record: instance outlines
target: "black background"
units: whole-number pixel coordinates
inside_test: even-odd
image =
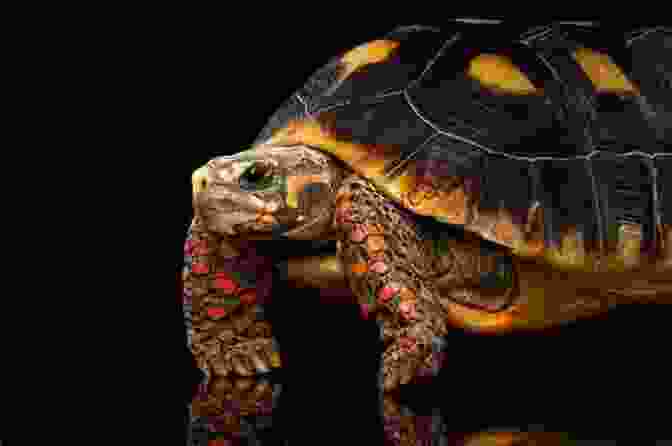
[[[176,275],[180,269],[183,241],[191,216],[190,174],[211,157],[245,150],[278,106],[331,56],[379,36],[398,25],[419,23],[441,25],[441,17],[436,14],[414,17],[401,13],[394,19],[360,15],[355,11],[332,11],[340,6],[315,4],[301,13],[261,11],[245,15],[232,12],[191,11],[183,16],[179,9],[156,17],[147,25],[138,64],[149,68],[139,76],[139,92],[147,91],[148,115],[158,119],[147,141],[168,185],[166,203],[173,216],[165,234],[166,243],[172,243]],[[449,335],[446,367],[435,384],[411,389],[402,396],[420,411],[442,406],[450,430],[467,431],[493,427],[533,428],[543,426],[549,430],[590,430],[593,437],[618,438],[624,430],[648,436],[665,430],[670,398],[669,331],[671,311],[665,306],[630,306],[617,309],[607,315],[534,334],[519,334],[502,337],[473,336],[456,331]],[[292,364],[282,371],[286,386],[281,419],[296,434],[302,426],[333,439],[339,436],[356,441],[357,436],[376,432],[376,367],[380,351],[375,325],[360,320],[356,309],[340,305],[319,305],[314,292],[293,292],[290,302],[274,311],[274,327]],[[185,371],[184,386],[175,391],[175,408],[181,408],[196,377],[186,343],[178,300],[164,305],[175,334],[173,368]]]

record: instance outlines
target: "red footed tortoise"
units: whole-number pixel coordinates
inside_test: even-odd
[[[378,320],[386,347],[381,376],[385,393],[430,370],[436,373],[440,339],[452,325],[476,331],[495,332],[544,327],[603,312],[616,304],[641,300],[670,302],[672,281],[672,33],[662,26],[621,33],[602,28],[561,24],[539,27],[521,34],[503,25],[471,25],[457,23],[444,29],[419,26],[404,27],[338,56],[321,69],[274,114],[250,149],[236,155],[216,157],[192,174],[195,222],[210,241],[209,259],[239,257],[239,242],[279,237],[290,240],[337,240],[336,255],[295,258],[284,264],[289,281],[322,288],[344,285],[355,295],[365,314]],[[185,275],[198,275],[192,266]],[[408,431],[399,440],[410,441]]]

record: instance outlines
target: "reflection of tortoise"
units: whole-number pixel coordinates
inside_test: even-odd
[[[581,26],[555,25],[517,36],[512,29],[487,27],[459,24],[445,31],[424,27],[399,28],[381,39],[356,47],[319,70],[272,118],[250,151],[213,159],[193,174],[194,207],[200,221],[220,244],[219,256],[236,256],[239,241],[278,237],[286,239],[337,239],[337,255],[294,259],[285,264],[290,280],[323,288],[346,282],[367,315],[376,315],[387,347],[383,356],[384,388],[388,392],[429,369],[436,371],[438,340],[451,324],[478,331],[500,332],[514,329],[539,328],[601,312],[616,304],[647,296],[654,300],[672,287],[664,278],[672,266],[672,186],[671,127],[672,118],[670,33],[662,28],[635,31],[625,37]],[[506,46],[493,46],[492,42],[508,42]]]

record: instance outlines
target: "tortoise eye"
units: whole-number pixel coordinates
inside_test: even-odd
[[[274,176],[272,174],[272,167],[269,163],[255,162],[244,171],[239,180],[239,183],[242,189],[247,190],[258,190],[265,189],[273,185]]]

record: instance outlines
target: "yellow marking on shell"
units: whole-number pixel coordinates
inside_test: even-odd
[[[512,244],[513,254],[520,257],[535,258],[541,258],[546,262],[564,270],[596,271],[598,267],[598,259],[586,251],[583,242],[579,239],[575,228],[568,228],[562,235],[559,248],[546,248],[543,238],[543,212],[538,206],[531,209],[528,215],[528,222],[523,230],[528,236],[515,237]]]
[[[638,226],[627,224],[622,224],[619,229],[619,239],[618,252],[624,264],[629,267],[636,266],[640,261],[642,233]]]
[[[627,78],[623,72],[613,61],[608,55],[588,48],[579,48],[573,52],[573,57],[582,68],[595,87],[598,92],[627,93],[637,93],[638,89]]]
[[[466,225],[467,209],[467,197],[462,187],[449,192],[429,190],[425,191],[416,190],[417,177],[410,172],[411,168],[406,168],[404,172],[392,178],[387,178],[380,176],[372,178],[373,183],[387,195],[407,208],[420,215],[437,217],[448,223]]]
[[[345,54],[341,59],[343,65],[343,69],[339,76],[339,80],[341,81],[347,78],[354,72],[367,65],[384,62],[389,59],[395,49],[399,46],[399,42],[391,40],[380,39],[369,42],[356,47]]]
[[[621,272],[636,267],[639,262],[640,241],[636,238],[639,230],[638,226],[619,225],[617,229],[620,235],[618,241],[618,248],[604,255],[598,251],[590,250],[584,245],[584,241],[578,234],[575,227],[570,227],[563,230],[559,247],[546,247],[543,238],[543,212],[538,209],[530,212],[527,227],[519,227],[511,221],[511,216],[501,208],[497,213],[480,211],[475,220],[464,228],[479,234],[484,238],[511,248],[514,255],[521,258],[536,258],[563,271],[577,271],[594,272],[601,271]]]
[[[470,61],[467,74],[474,78],[484,85],[504,92],[521,95],[538,93],[539,91],[522,71],[516,67],[508,57],[495,54],[481,54]]]
[[[563,236],[560,248],[544,250],[543,257],[548,263],[565,270],[579,270],[589,272],[625,272],[642,266],[644,259],[641,253],[641,245],[642,239],[641,226],[623,223],[617,226],[616,232],[618,236],[615,247],[609,250],[606,254],[602,254],[598,251],[589,251],[581,247],[574,230],[567,231]]]
[[[565,267],[575,269],[584,269],[590,266],[590,260],[586,255],[582,242],[580,241],[575,228],[569,228],[562,236],[559,248],[550,248],[546,254],[551,263]]]
[[[318,182],[324,182],[325,180],[322,175],[289,175],[287,178],[287,194],[286,201],[288,206],[292,208],[298,208],[299,204],[298,202],[299,194],[307,184]]]
[[[391,161],[382,156],[375,158],[373,154],[374,148],[351,142],[339,140],[317,121],[307,119],[290,121],[287,126],[277,131],[265,144],[280,145],[304,144],[316,147],[339,158],[356,172],[368,178],[383,174],[385,163]]]
[[[433,198],[426,197],[417,204],[419,205],[412,207],[416,212],[422,215],[429,215],[440,218],[447,223],[458,225],[465,225],[467,222],[467,208],[468,204],[467,197],[462,187],[449,192],[439,192]]]
[[[376,178],[377,182],[373,181],[388,193],[399,198],[413,189],[415,184],[415,177],[412,175],[407,173],[403,173],[388,179],[384,178],[385,177]]]

